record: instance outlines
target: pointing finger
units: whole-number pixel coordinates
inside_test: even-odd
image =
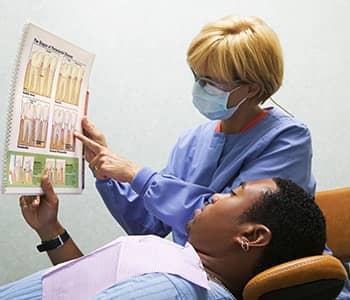
[[[95,124],[87,119],[87,117],[83,117],[82,120],[82,124],[84,135],[96,142],[97,142],[101,145],[106,146],[106,142],[103,134],[96,128]]]
[[[74,133],[74,134],[76,138],[80,140],[84,145],[96,154],[100,152],[102,148],[99,144],[93,141],[87,137],[77,132]]]

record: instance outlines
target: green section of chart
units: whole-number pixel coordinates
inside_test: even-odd
[[[41,178],[45,174],[49,175],[50,180],[55,187],[64,188],[78,188],[79,182],[79,159],[77,158],[66,157],[51,155],[45,155],[25,152],[9,151],[7,153],[7,187],[39,187]]]

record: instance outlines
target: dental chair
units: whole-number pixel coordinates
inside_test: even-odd
[[[342,289],[348,275],[343,263],[348,263],[350,259],[350,188],[343,188],[317,192],[315,198],[325,217],[327,228],[327,244],[332,250],[335,257],[326,254],[317,256],[311,256],[291,261],[268,269],[258,274],[249,281],[244,288],[243,295],[243,300],[328,300],[335,299]]]

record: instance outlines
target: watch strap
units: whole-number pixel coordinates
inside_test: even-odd
[[[65,229],[64,232],[62,234],[58,235],[54,238],[48,241],[42,241],[42,243],[41,244],[37,246],[38,251],[41,252],[47,251],[59,248],[63,246],[64,244],[70,237],[67,231]]]

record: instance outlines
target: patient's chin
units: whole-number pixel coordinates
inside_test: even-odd
[[[191,228],[194,222],[194,219],[191,219],[186,225],[186,230],[188,234],[189,236],[190,234]]]

